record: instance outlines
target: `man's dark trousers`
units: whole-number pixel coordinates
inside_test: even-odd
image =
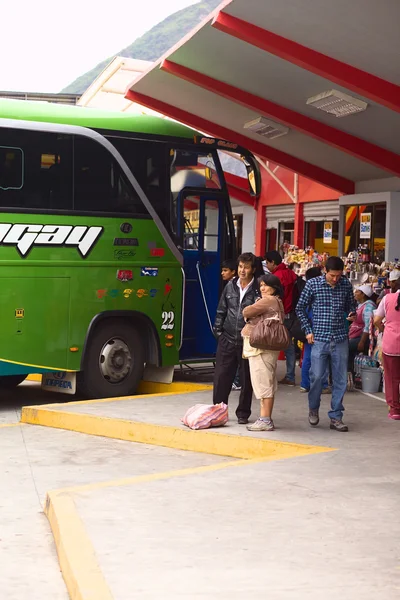
[[[228,399],[232,389],[232,386],[239,364],[241,372],[241,389],[238,406],[236,412],[237,418],[249,419],[251,413],[252,393],[253,393],[250,376],[249,365],[248,359],[242,359],[243,346],[232,344],[223,334],[219,337],[216,358],[216,364],[214,376],[213,403],[215,404],[223,402],[228,404]]]

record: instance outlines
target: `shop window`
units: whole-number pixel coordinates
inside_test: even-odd
[[[294,222],[283,222],[279,224],[279,244],[280,248],[284,244],[294,245]]]
[[[366,250],[365,255],[370,257],[372,262],[380,264],[384,260],[385,250],[386,224],[386,203],[374,204],[355,206],[346,206],[345,211],[344,236],[344,248],[345,254],[358,249],[361,245]]]
[[[372,257],[372,261],[379,264],[384,261],[385,253],[386,222],[386,203],[374,205],[373,232]]]
[[[312,247],[316,252],[321,253],[327,252],[331,255],[337,255],[338,251],[339,223],[337,220],[331,220],[327,221],[308,221],[305,225],[305,247]]]

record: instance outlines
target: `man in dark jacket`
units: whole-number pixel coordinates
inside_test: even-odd
[[[242,358],[243,342],[241,331],[245,325],[242,312],[245,307],[253,304],[259,296],[258,287],[254,277],[256,265],[256,257],[251,253],[244,253],[238,257],[238,276],[228,282],[223,291],[217,310],[214,328],[214,333],[218,340],[214,381],[213,400],[214,404],[222,402],[227,404],[232,385],[238,366],[240,366],[242,387],[236,414],[239,424],[247,424],[251,413],[252,391],[248,361]]]

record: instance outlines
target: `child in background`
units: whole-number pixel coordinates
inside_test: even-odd
[[[233,259],[229,259],[222,262],[221,269],[221,274],[224,285],[233,278],[237,276],[237,261]],[[238,369],[234,381],[232,385],[232,391],[241,391],[240,376],[240,372],[239,368]]]
[[[301,377],[301,383],[300,392],[304,393],[309,392],[310,386],[311,353],[312,348],[311,345],[306,342],[304,344],[304,349],[302,366]],[[321,276],[321,267],[314,267],[306,270],[306,281],[307,281],[313,278]],[[329,372],[329,367],[324,378],[322,394],[327,394],[331,392],[328,382]],[[308,312],[309,319],[312,323],[312,312],[311,307]]]
[[[221,274],[224,284],[231,280],[232,279],[237,275],[237,264],[236,260],[232,259],[230,259],[222,262],[221,269]]]

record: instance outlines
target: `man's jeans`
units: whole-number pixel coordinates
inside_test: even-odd
[[[295,348],[292,340],[290,346],[285,350],[286,364],[286,378],[291,381],[295,382],[295,371],[296,361]]]
[[[311,357],[312,345],[306,342],[304,344],[304,350],[302,362],[301,377],[301,387],[307,390],[310,390],[310,379],[311,361]],[[329,364],[323,380],[323,390],[329,387],[328,379],[329,377]]]
[[[332,390],[331,411],[328,412],[328,416],[332,419],[342,420],[344,408],[342,403],[347,386],[348,341],[347,340],[337,343],[333,341],[329,342],[325,342],[315,341],[312,346],[310,380],[311,383],[309,395],[309,409],[315,411],[319,410],[323,385],[330,356],[332,369]]]

